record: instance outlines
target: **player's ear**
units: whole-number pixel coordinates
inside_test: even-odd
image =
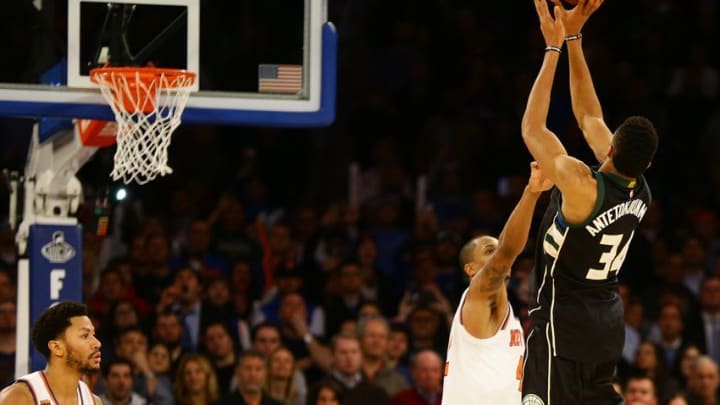
[[[472,277],[476,271],[474,263],[466,263],[463,268],[463,269],[465,273],[468,277]]]
[[[57,357],[64,357],[65,350],[65,346],[64,342],[58,339],[56,339],[48,341],[48,347],[51,353],[52,354]]]

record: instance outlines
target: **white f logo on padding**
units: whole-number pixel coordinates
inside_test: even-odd
[[[59,299],[59,295],[60,291],[63,287],[63,281],[62,281],[65,277],[66,273],[64,269],[53,269],[50,274],[50,299],[55,300]]]

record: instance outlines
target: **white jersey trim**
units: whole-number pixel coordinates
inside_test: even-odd
[[[507,309],[506,314],[502,321],[499,325],[497,329],[494,334],[486,338],[481,338],[474,336],[471,332],[466,329],[463,321],[462,312],[466,301],[467,295],[470,292],[468,287],[463,294],[458,309],[458,317],[457,321],[467,338],[473,339],[479,343],[487,342],[491,341],[496,338],[503,329],[507,324],[511,316],[514,317],[514,312],[513,314],[512,308],[509,302],[507,304]]]
[[[36,405],[50,404],[51,405],[59,405],[43,371],[37,371],[21,377],[16,380],[26,384],[32,395]],[[77,391],[78,393],[77,405],[94,405],[94,399],[88,386],[82,381],[78,381]]]

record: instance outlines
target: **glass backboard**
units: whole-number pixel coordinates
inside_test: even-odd
[[[337,40],[334,28],[326,19],[326,0],[115,0],[110,3],[105,0],[16,0],[0,18],[0,28],[4,37],[13,39],[0,45],[7,66],[0,70],[0,116],[112,119],[112,112],[88,76],[90,69],[107,64],[115,66],[151,66],[192,70],[198,74],[197,91],[192,94],[182,118],[184,122],[275,126],[316,126],[329,124],[334,119],[334,108]]]

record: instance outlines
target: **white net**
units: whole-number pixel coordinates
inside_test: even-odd
[[[160,176],[172,173],[172,169],[167,165],[168,157],[167,150],[171,140],[171,135],[181,122],[181,116],[189,97],[190,92],[195,80],[195,74],[182,71],[162,71],[152,68],[122,68],[120,69],[98,69],[98,73],[92,74],[92,78],[99,86],[105,99],[110,105],[114,113],[118,128],[116,138],[117,148],[114,158],[114,167],[111,173],[113,180],[122,180],[126,184],[133,180],[142,185]]]

